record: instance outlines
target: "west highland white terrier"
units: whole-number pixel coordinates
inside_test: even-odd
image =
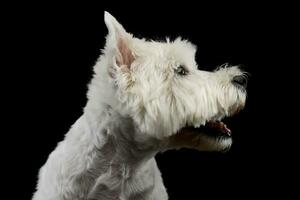
[[[105,23],[108,29],[105,48],[94,68],[94,75],[89,85],[88,95],[88,101],[83,114],[70,129],[63,140],[50,155],[46,163],[40,170],[37,190],[33,196],[34,200],[127,200],[167,200],[168,196],[154,157],[158,152],[170,149],[186,147],[204,151],[227,151],[232,143],[231,132],[221,120],[226,117],[232,116],[244,107],[246,98],[246,89],[247,80],[245,74],[236,66],[223,66],[212,72],[199,70],[195,61],[196,47],[186,40],[179,38],[173,41],[158,42],[139,39],[128,33],[116,19],[105,11]]]

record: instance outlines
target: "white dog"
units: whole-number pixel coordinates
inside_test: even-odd
[[[224,66],[213,72],[198,70],[195,58],[196,47],[188,41],[179,38],[174,41],[158,42],[139,39],[126,32],[113,16],[105,11],[105,22],[109,32],[106,39],[106,45],[103,52],[94,68],[95,74],[89,86],[88,101],[83,114],[75,123],[62,141],[50,155],[45,165],[41,168],[36,192],[33,197],[34,200],[84,200],[88,199],[111,200],[167,200],[168,196],[154,157],[157,152],[173,148],[179,148],[184,147],[207,151],[225,151],[229,149],[232,143],[229,129],[220,120],[237,112],[245,106],[246,94],[245,87],[247,82],[244,73],[237,67]]]

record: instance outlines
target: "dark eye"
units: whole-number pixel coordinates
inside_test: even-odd
[[[187,75],[188,72],[184,66],[180,65],[179,67],[175,69],[175,72],[179,75],[183,76]]]

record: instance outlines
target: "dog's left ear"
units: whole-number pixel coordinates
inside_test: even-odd
[[[111,52],[113,61],[112,59],[113,64],[118,66],[119,67],[125,67],[129,69],[131,65],[134,60],[134,56],[132,51],[131,49],[132,39],[133,39],[131,34],[127,33],[126,31],[120,23],[109,13],[105,11],[104,18],[105,23],[108,29],[108,32],[106,44],[106,51]]]

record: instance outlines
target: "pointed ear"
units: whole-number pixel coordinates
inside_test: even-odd
[[[106,49],[111,52],[112,52],[114,61],[113,59],[114,64],[115,64],[120,67],[125,66],[129,68],[134,60],[134,56],[132,51],[131,48],[132,36],[128,33],[126,31],[123,27],[112,15],[105,11],[104,17],[105,23],[108,29],[108,32],[106,44]]]

